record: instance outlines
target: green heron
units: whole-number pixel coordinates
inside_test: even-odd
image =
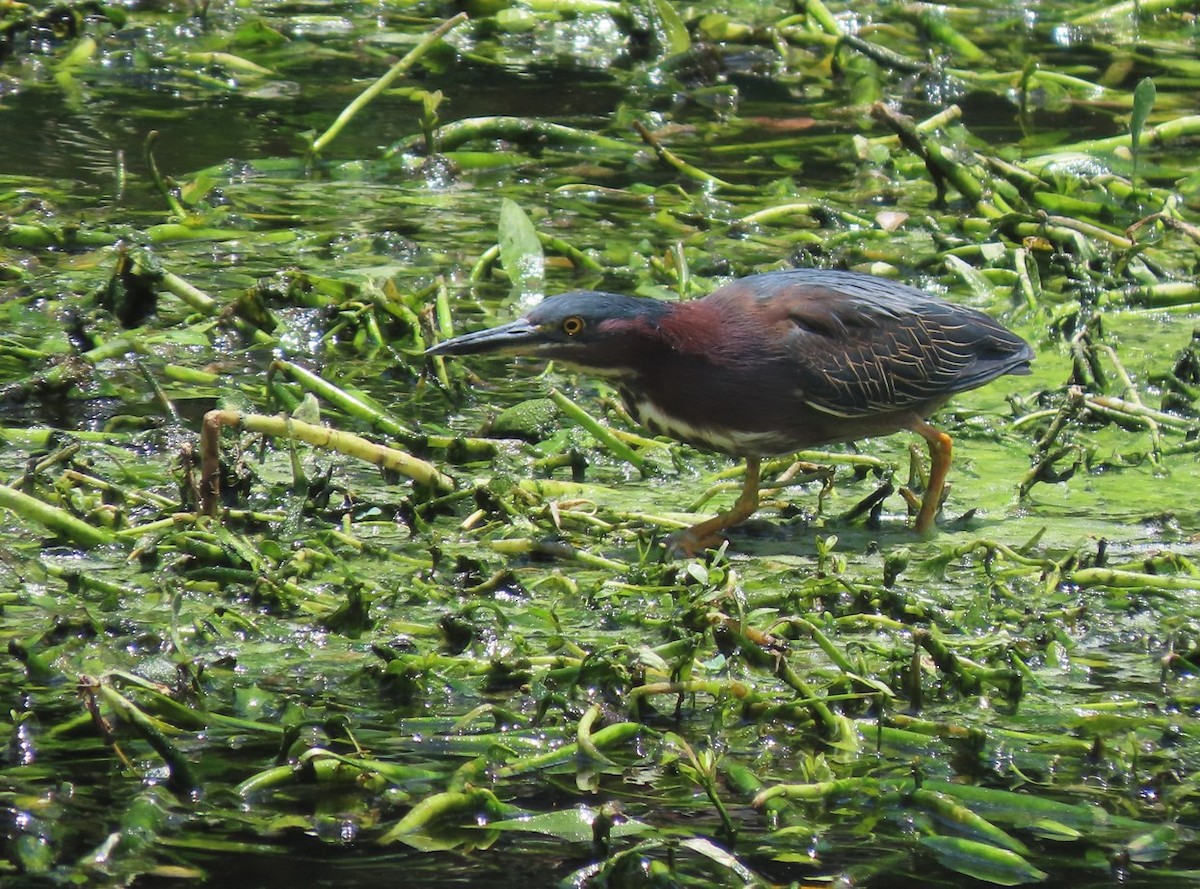
[[[694,301],[671,302],[592,291],[575,291],[548,298],[519,320],[447,340],[427,350],[430,355],[506,354],[547,358],[613,380],[632,415],[651,432],[746,459],[745,482],[732,509],[694,526],[675,538],[672,547],[688,555],[720,543],[723,531],[748,519],[757,509],[761,458],[911,429],[927,440],[932,467],[914,526],[922,535],[932,530],[952,456],[952,438],[925,421],[954,394],[979,387],[1004,374],[1027,374],[1034,353],[1025,341],[983,313],[946,302],[911,287],[869,275],[839,271],[786,270],[737,279]]]

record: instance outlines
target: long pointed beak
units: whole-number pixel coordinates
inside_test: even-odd
[[[458,336],[435,345],[426,350],[425,355],[430,356],[444,355],[493,354],[519,354],[526,353],[544,341],[538,328],[525,319],[521,318],[500,326]]]

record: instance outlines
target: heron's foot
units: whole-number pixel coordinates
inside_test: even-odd
[[[675,532],[669,535],[664,542],[668,557],[672,559],[685,559],[698,557],[706,550],[720,548],[726,541],[725,535],[704,527],[707,523],[702,523],[691,528]]]
[[[666,541],[667,554],[672,558],[689,558],[697,556],[705,550],[719,548],[725,541],[724,531],[749,519],[758,508],[758,488],[761,460],[756,457],[748,457],[741,493],[731,509],[685,530],[671,534]]]
[[[924,497],[920,496],[907,486],[900,486],[899,492],[908,505],[910,512],[916,514],[913,528],[916,533],[925,538],[933,537],[937,532],[936,517],[940,512],[942,504],[949,490],[948,484],[937,492],[936,503],[932,491],[926,491]]]

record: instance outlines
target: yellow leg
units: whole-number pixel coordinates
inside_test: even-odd
[[[915,522],[914,527],[919,534],[926,535],[934,531],[934,519],[940,507],[947,475],[951,464],[953,449],[951,437],[918,418],[913,421],[910,427],[927,441],[930,455],[930,470],[928,482]]]
[[[753,515],[759,505],[760,457],[747,457],[745,475],[741,493],[730,510],[670,536],[667,541],[668,552],[675,557],[692,557],[706,549],[720,546],[724,538],[721,532],[745,521]]]

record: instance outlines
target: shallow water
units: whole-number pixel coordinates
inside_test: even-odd
[[[790,6],[563,3],[483,6],[312,159],[304,142],[440,21],[435,4],[210,7],[203,19],[178,10],[132,9],[119,29],[82,7],[80,30],[52,40],[15,12],[0,70],[0,410],[6,483],[58,513],[16,499],[0,516],[7,753],[0,774],[4,885],[206,883],[356,885],[372,882],[705,886],[837,881],[879,886],[1065,881],[1073,885],[1186,886],[1196,875],[1197,513],[1195,311],[1195,21],[1146,1],[1140,22],[1055,4],[943,9],[943,16],[985,56],[936,31],[920,6],[830,7],[849,44]],[[958,397],[936,419],[958,446],[939,536],[915,539],[902,497],[891,493],[873,518],[847,515],[883,483],[909,483],[909,441],[903,435],[805,456],[837,471],[773,495],[719,557],[675,563],[662,556],[667,533],[733,501],[730,460],[668,442],[634,443],[649,467],[643,474],[556,412],[524,442],[437,441],[486,434],[501,411],[559,388],[617,430],[633,433],[606,386],[526,361],[477,359],[438,368],[419,355],[432,338],[514,317],[542,293],[591,286],[666,298],[702,295],[728,278],[791,265],[858,269],[895,277],[995,314],[1035,344],[1035,371]],[[223,434],[222,521],[197,517],[200,419],[215,406],[267,419],[280,412],[418,452],[456,483],[442,498],[358,455],[288,441],[288,432]],[[950,159],[936,175],[871,110],[880,100],[918,120],[958,107],[921,145]],[[403,90],[442,91],[432,126],[510,115],[466,140],[442,129],[439,158],[422,152],[422,104]],[[1136,174],[1127,147],[1092,141],[1128,133],[1134,88],[1151,75],[1158,95]],[[619,806],[611,836],[593,844],[590,820],[603,804]],[[663,163],[633,130],[635,119],[688,166]],[[143,147],[154,129],[153,155],[176,208],[153,182]],[[1132,230],[1129,225],[1162,210],[1185,224]],[[361,401],[323,390],[276,359],[290,361]],[[757,788],[793,788],[753,808]],[[59,514],[102,532],[86,542]],[[1040,180],[1040,154],[1066,157]],[[536,755],[575,742],[559,762]]]

